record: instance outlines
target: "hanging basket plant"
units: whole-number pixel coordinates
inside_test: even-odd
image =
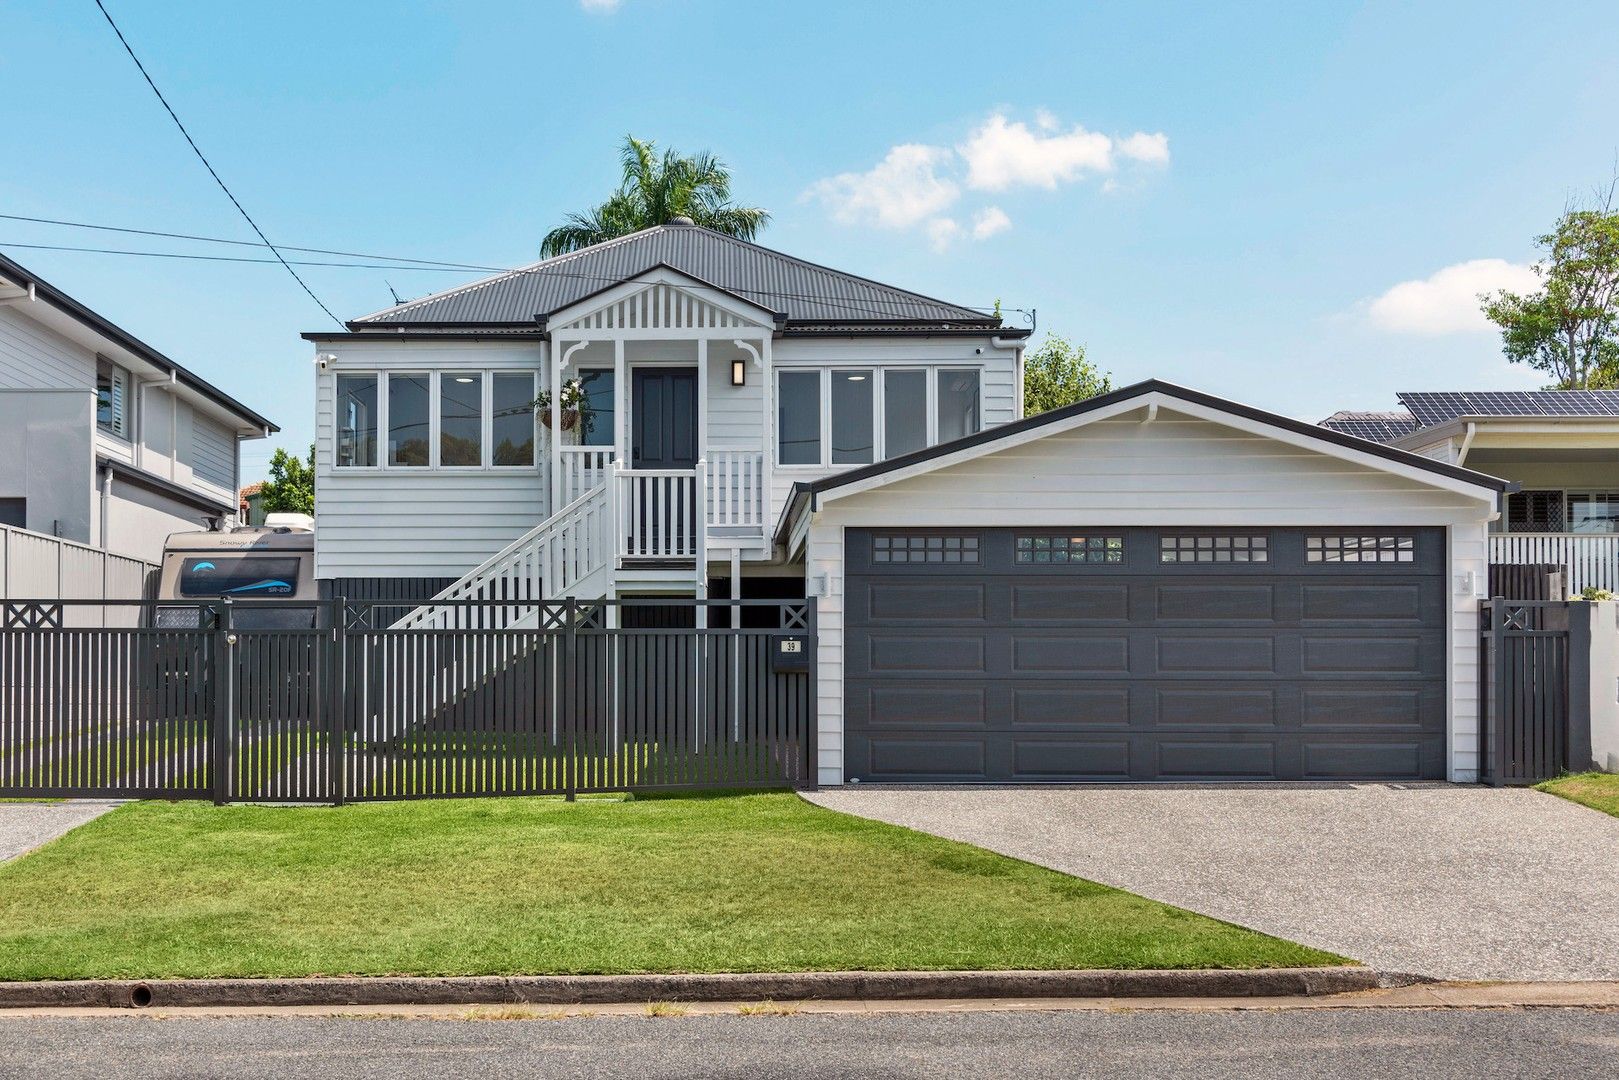
[[[580,380],[576,378],[563,383],[560,396],[558,421],[562,431],[569,431],[578,426],[582,418],[587,417],[590,412],[589,400]],[[532,403],[541,422],[546,428],[551,428],[553,423],[551,391],[547,389],[541,391]]]

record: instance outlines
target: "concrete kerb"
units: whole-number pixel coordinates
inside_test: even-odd
[[[545,1004],[565,1005],[651,1002],[977,999],[998,998],[1130,998],[1153,997],[1220,998],[1319,996],[1407,985],[1421,980],[1360,967],[1344,966],[1302,969],[1143,971],[834,972],[736,974],[657,974],[575,976],[355,977],[272,979],[83,980],[0,983],[0,1008],[151,1008],[287,1006]]]

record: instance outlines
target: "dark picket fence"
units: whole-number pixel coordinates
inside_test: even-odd
[[[335,599],[318,602],[217,602],[186,606],[147,604],[114,618],[76,601],[7,602],[0,612],[0,797],[115,797],[310,802],[689,789],[806,787],[814,784],[813,609],[801,601],[685,601],[684,625],[635,626],[637,601],[548,601],[521,628],[393,630],[375,618],[381,608],[392,619],[400,605]]]

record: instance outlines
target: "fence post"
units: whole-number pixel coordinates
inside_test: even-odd
[[[333,806],[342,806],[345,800],[347,743],[346,732],[348,661],[346,597],[339,596],[331,599],[328,609],[331,625],[328,631],[327,695],[328,721],[326,725],[330,745],[328,767]]]
[[[1498,788],[1504,785],[1501,745],[1502,729],[1509,689],[1504,670],[1506,657],[1505,643],[1507,612],[1505,597],[1492,597],[1490,603],[1490,650],[1491,700],[1489,704],[1489,721],[1486,735],[1491,785]]]
[[[819,652],[818,619],[819,597],[811,596],[806,598],[809,658],[805,713],[807,729],[806,734],[806,774],[803,787],[808,790],[818,790],[818,674]]]
[[[1552,763],[1558,771],[1583,772],[1593,767],[1592,740],[1592,622],[1599,608],[1593,602],[1573,601],[1566,604],[1569,615],[1567,646],[1565,711],[1564,760]]]
[[[230,801],[232,759],[235,668],[233,650],[235,635],[232,629],[232,609],[230,597],[209,605],[215,619],[212,643],[212,677],[208,682],[214,698],[211,731],[212,750],[210,773],[213,802],[218,807]]]
[[[578,693],[576,664],[577,598],[569,595],[565,602],[564,616],[566,623],[563,645],[564,652],[561,676],[561,685],[565,731],[563,766],[565,774],[565,800],[575,802],[577,781],[577,763]]]

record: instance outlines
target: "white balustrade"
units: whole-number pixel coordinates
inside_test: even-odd
[[[560,447],[561,471],[558,477],[558,497],[554,505],[565,506],[598,487],[605,485],[612,471],[613,452],[611,447],[570,445]]]
[[[698,524],[703,518],[698,478],[700,470],[625,470],[620,473],[620,498],[619,511],[623,540],[622,555],[634,558],[696,558],[701,545]]]
[[[1492,564],[1535,565],[1562,565],[1566,571],[1566,587],[1572,596],[1589,587],[1619,591],[1619,534],[1521,533],[1490,534],[1489,541],[1489,560]]]
[[[710,450],[707,460],[707,521],[710,529],[723,530],[731,534],[761,533],[765,527],[766,494],[764,490],[764,459],[761,452],[741,450]]]

